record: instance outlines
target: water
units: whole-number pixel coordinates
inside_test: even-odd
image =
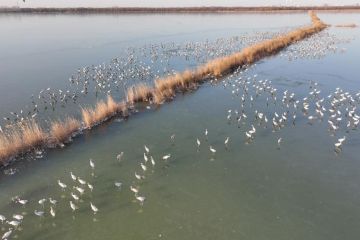
[[[360,164],[358,160],[360,137],[357,130],[346,131],[344,125],[333,137],[328,130],[327,117],[310,125],[299,109],[295,127],[290,122],[281,130],[273,132],[271,124],[258,126],[254,119],[254,110],[265,113],[270,121],[274,112],[282,114],[284,110],[279,104],[266,107],[266,95],[254,99],[253,107],[247,99],[244,110],[248,117],[238,126],[235,119],[228,123],[228,109],[240,110],[240,97],[230,93],[235,89],[231,86],[241,75],[244,79],[257,73],[257,80],[269,79],[277,90],[280,103],[283,91],[294,92],[298,100],[308,95],[312,81],[316,81],[324,99],[338,86],[354,95],[359,91],[356,60],[360,50],[358,39],[359,29],[329,28],[328,33],[352,41],[336,45],[347,50],[327,54],[325,58],[288,60],[291,48],[280,56],[264,59],[246,73],[238,74],[215,84],[205,84],[196,91],[177,96],[175,101],[134,114],[127,120],[113,120],[78,137],[66,148],[47,151],[41,159],[24,158],[10,167],[17,170],[14,175],[1,174],[0,213],[9,218],[16,213],[25,214],[21,227],[11,235],[20,239],[182,239],[236,239],[353,239],[359,236],[358,224],[360,216],[359,172]],[[62,88],[69,86],[68,78],[80,67],[107,62],[123,53],[129,47],[141,47],[145,44],[212,40],[266,31],[275,32],[293,28],[308,22],[306,14],[242,15],[231,14],[185,15],[168,14],[164,15],[47,15],[1,16],[0,24],[10,32],[2,39],[0,69],[1,115],[29,104],[29,97],[47,87]],[[93,185],[93,193],[87,189],[78,203],[71,198],[68,191],[62,192],[57,183],[58,179],[70,186],[75,185],[70,178],[70,171]],[[357,14],[319,14],[320,18],[329,23],[360,22]],[[50,202],[45,202],[45,217],[39,219],[32,211],[44,209],[37,201],[48,196],[58,200],[55,219],[49,215]],[[148,146],[156,162],[154,168],[148,161],[144,175],[139,163],[143,161],[144,145]],[[79,111],[76,106],[39,114],[54,117],[60,114]],[[334,142],[343,135],[348,137],[340,154],[334,153]],[[139,195],[147,197],[144,204],[138,204],[129,186],[139,186]],[[245,131],[251,130],[251,123],[257,128],[255,139],[250,143],[246,142]],[[30,202],[24,207],[10,201],[15,195]],[[170,67],[177,69],[179,64],[192,66],[195,62],[175,60]],[[87,95],[81,103],[90,105],[97,99]],[[100,209],[94,216],[90,208],[90,201]],[[70,199],[80,208],[74,212],[69,208]],[[18,37],[37,32],[25,42]],[[146,176],[144,180],[137,181],[133,172]],[[93,172],[89,165],[91,157],[97,166]],[[118,162],[115,156],[124,151],[122,162]],[[254,90],[249,83],[249,95],[255,96]],[[168,161],[161,160],[165,154],[172,154]],[[209,152],[209,145],[217,150],[216,155]],[[123,183],[121,189],[116,189],[114,182]],[[8,226],[4,223],[0,233],[7,231]],[[277,142],[279,136],[284,140],[279,148]],[[224,144],[226,137],[230,138],[227,149]],[[197,137],[201,142],[200,149],[196,145]],[[206,128],[209,133],[207,138],[204,134]],[[175,141],[169,139],[175,133]]]

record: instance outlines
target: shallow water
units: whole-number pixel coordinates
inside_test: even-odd
[[[196,91],[178,95],[173,102],[134,114],[127,120],[113,120],[79,136],[66,148],[47,151],[43,158],[34,160],[26,157],[12,166],[17,172],[13,175],[1,174],[0,213],[9,218],[16,213],[25,214],[21,227],[11,235],[20,239],[145,239],[235,239],[353,239],[360,235],[358,224],[360,219],[359,194],[360,167],[359,152],[360,135],[357,130],[346,131],[343,126],[333,137],[328,131],[327,118],[309,125],[307,117],[298,112],[295,127],[290,123],[280,130],[273,132],[270,124],[258,126],[253,117],[255,109],[271,117],[276,110],[280,115],[284,110],[279,104],[266,106],[266,95],[256,97],[249,83],[249,94],[255,98],[253,105],[247,100],[244,109],[248,117],[239,126],[234,119],[227,121],[228,109],[240,110],[240,96],[231,93],[234,89],[231,85],[237,79],[251,77],[256,74],[258,80],[268,79],[278,91],[278,102],[285,90],[295,93],[298,100],[308,95],[311,80],[317,82],[321,97],[325,98],[338,87],[355,95],[359,90],[356,59],[360,55],[359,29],[332,28],[327,32],[354,40],[338,45],[343,51],[329,54],[321,59],[302,59],[288,60],[291,48],[280,56],[264,59],[246,73],[236,74],[214,84],[206,83]],[[0,17],[0,26],[8,28],[9,34],[1,40],[0,81],[1,114],[27,105],[30,96],[49,86],[59,88],[68,86],[68,78],[78,67],[101,63],[122,54],[127,47],[139,47],[149,43],[203,41],[255,32],[280,31],[307,23],[309,18],[306,14],[238,15],[234,14],[180,15],[167,14],[163,15],[90,15],[80,16],[66,15],[22,16],[4,15]],[[70,192],[61,190],[57,184],[58,179],[70,186],[75,185],[70,178],[70,171],[94,185],[93,193],[87,189],[79,201],[73,201],[80,208],[73,213],[69,206]],[[360,22],[357,14],[319,14],[321,19],[329,23]],[[45,216],[41,218],[34,215],[33,210],[43,210],[37,200],[50,197],[57,199],[56,217],[52,218],[49,213],[50,203],[45,203]],[[148,146],[156,162],[154,168],[148,161],[144,175],[139,163],[143,161],[144,145]],[[340,154],[334,153],[334,142],[345,134],[347,139]],[[141,206],[129,189],[130,185],[139,187],[139,194],[147,198]],[[256,137],[248,144],[244,133],[253,125],[257,128]],[[10,201],[15,195],[30,202],[24,207]],[[100,209],[94,216],[90,208],[90,201]],[[137,181],[134,175],[134,171],[145,176],[145,180]],[[120,164],[115,157],[123,150],[124,155]],[[91,157],[97,166],[93,172],[89,165]],[[94,103],[94,97],[86,97],[84,103]],[[172,154],[168,162],[160,159],[166,154]],[[77,106],[62,111],[78,112]],[[121,190],[115,187],[114,182],[122,182]],[[209,150],[209,145],[218,150],[214,155]],[[223,142],[228,136],[230,140],[227,149]],[[8,229],[8,225],[3,223],[1,233]],[[198,150],[196,145],[197,137],[202,142]],[[18,38],[25,35],[30,37],[25,41]],[[277,142],[279,137],[283,139],[279,149]],[[206,128],[209,132],[207,137],[203,134]],[[175,133],[175,140],[169,139]]]

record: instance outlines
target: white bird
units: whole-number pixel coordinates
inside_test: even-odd
[[[92,185],[89,183],[87,183],[87,185],[91,192],[93,191],[93,185]]]
[[[95,165],[92,159],[90,159],[89,162],[91,168],[94,169],[95,167]]]
[[[216,149],[214,149],[211,145],[209,148],[212,153],[215,154],[216,153]]]
[[[50,213],[52,217],[55,217],[56,214],[55,211],[51,205],[50,209]]]
[[[58,181],[58,185],[64,190],[66,187],[67,189],[67,185],[63,183],[59,180]]]
[[[168,155],[165,155],[161,158],[164,160],[166,160],[170,158],[171,156],[171,154],[166,154]]]
[[[73,187],[81,194],[83,194],[84,193],[84,189],[83,189],[79,187]]]
[[[74,211],[79,208],[71,201],[69,202],[70,204],[70,206],[73,211]]]
[[[44,202],[45,204],[46,200],[45,198],[41,199],[37,202],[44,207]]]
[[[135,172],[134,174],[135,174],[136,179],[141,180],[142,178],[143,177]]]
[[[3,223],[6,219],[6,217],[0,214],[0,221]]]
[[[342,137],[344,138],[340,138],[339,137],[338,142],[342,144],[346,139],[346,136]]]
[[[8,239],[12,233],[12,228],[8,228],[10,229],[2,235],[2,240]]]
[[[34,214],[40,217],[42,217],[44,215],[44,211],[34,210]]]
[[[279,148],[282,141],[282,138],[280,137],[277,141]]]
[[[116,157],[119,162],[123,161],[122,160],[122,158],[124,154],[124,152],[121,152],[121,153],[116,156],[118,157]]]
[[[144,153],[144,159],[145,163],[148,162],[148,156],[147,158],[146,153]]]
[[[142,206],[146,198],[142,196],[136,196],[138,195],[135,196],[138,201],[139,201]]]
[[[138,194],[139,189],[135,187],[131,186],[130,185],[130,190],[136,194],[137,192]]]
[[[77,177],[71,172],[70,171],[70,175],[73,181],[76,181],[77,179]]]
[[[19,214],[15,214],[14,213],[13,218],[20,221],[23,220],[24,216]]]
[[[149,154],[149,148],[145,145],[144,144],[144,148],[147,154],[148,152]]]
[[[77,201],[78,199],[79,201],[79,198],[76,194],[72,193],[69,195],[71,195],[73,199]]]
[[[86,181],[78,177],[78,181],[81,185],[85,185],[86,183]]]
[[[121,182],[115,182],[114,184],[117,188],[121,188],[122,184]]]
[[[229,141],[229,137],[227,137],[224,142],[225,146],[226,144],[226,147]]]
[[[21,222],[19,221],[13,220],[9,222],[6,222],[10,225],[14,226],[15,227],[19,226]]]
[[[155,162],[155,161],[152,156],[150,156],[151,160],[151,163],[154,167],[156,163]]]
[[[252,138],[252,135],[250,133],[246,132],[245,133],[245,134],[248,139]]]
[[[24,205],[29,201],[27,200],[21,199],[17,199],[17,202],[23,205]]]
[[[50,198],[49,197],[49,202],[54,205],[56,205],[57,201],[57,200]]]
[[[142,170],[145,171],[147,170],[147,167],[142,163],[140,163]]]
[[[209,130],[205,129],[205,134],[206,138],[208,135],[208,131]]]
[[[200,147],[201,143],[199,139],[196,140],[197,145],[198,149]]]
[[[93,204],[90,202],[90,206],[94,214],[96,214],[98,212],[98,208]]]

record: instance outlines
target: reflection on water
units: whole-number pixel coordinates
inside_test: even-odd
[[[360,138],[356,125],[357,106],[359,102],[359,85],[356,79],[356,57],[359,50],[356,39],[348,43],[337,42],[336,47],[343,50],[320,59],[304,58],[287,60],[303,53],[301,44],[276,57],[262,61],[253,68],[230,76],[223,81],[206,84],[195,92],[178,96],[174,102],[133,115],[128,121],[112,121],[82,135],[66,148],[43,153],[45,158],[26,158],[11,167],[17,171],[14,175],[1,175],[0,213],[12,221],[15,213],[25,217],[11,235],[20,239],[135,239],[182,239],[186,238],[217,239],[352,239],[359,235],[357,224],[360,214],[357,204],[359,200],[359,166],[357,148]],[[295,26],[307,22],[307,15],[188,15],[142,16],[138,19],[133,16],[44,16],[44,22],[84,21],[83,17],[99,24],[109,19],[130,23],[142,21],[148,28],[150,21],[166,22],[157,33],[164,31],[168,36],[158,35],[156,41],[181,43],[200,41],[204,43],[206,38],[214,39],[242,34],[256,35],[252,31],[267,30],[271,18],[280,32],[287,25],[283,25],[284,19],[290,19]],[[53,77],[51,67],[44,65],[38,80],[29,73],[31,88],[16,83],[16,79],[23,79],[23,73],[14,71],[15,66],[2,68],[4,79],[11,75],[18,90],[28,93],[16,100],[8,95],[1,95],[5,102],[13,101],[12,108],[28,102],[28,96],[46,87],[61,88],[68,85],[67,80],[78,66],[86,66],[115,58],[114,50],[120,46],[113,44],[110,49],[101,46],[94,51],[63,52],[63,57],[47,62],[69,70]],[[110,36],[111,30],[100,28],[96,35],[88,24],[84,24],[86,41],[93,41],[94,35],[116,41],[118,35]],[[329,28],[328,33],[348,39],[358,35],[358,30]],[[138,37],[142,43],[147,43],[151,31],[141,33],[129,27],[128,39]],[[42,24],[41,17],[23,17],[17,20],[9,15],[6,21],[23,21],[29,18],[24,24]],[[319,15],[324,21],[352,19],[354,15]],[[259,25],[249,27],[248,23],[237,21],[246,18],[261,20]],[[69,32],[68,40],[61,44],[72,46],[75,32]],[[336,149],[335,144],[346,135],[341,149]],[[136,47],[136,42],[124,42],[123,47]],[[221,30],[219,18],[230,23]],[[10,225],[4,222],[0,233],[5,233]],[[168,63],[171,69],[178,69],[177,61]],[[34,69],[36,61],[30,61],[28,69]],[[182,68],[197,62],[182,62]],[[173,29],[175,20],[184,23]],[[67,185],[63,192],[57,181]],[[19,200],[30,200],[23,207]],[[89,163],[91,157],[95,165],[93,170]],[[39,54],[45,59],[53,54]],[[74,182],[69,172],[78,177]],[[58,200],[55,206],[49,198]],[[10,58],[3,63],[12,65]],[[2,114],[7,107],[1,104]],[[223,142],[229,137],[227,147]],[[166,155],[171,155],[167,160],[162,159]],[[70,55],[79,55],[73,60]],[[99,210],[94,215],[94,206]],[[11,201],[16,195],[20,199]],[[210,152],[210,146],[217,152]],[[323,41],[329,45],[324,35]],[[2,86],[9,84],[4,80]]]

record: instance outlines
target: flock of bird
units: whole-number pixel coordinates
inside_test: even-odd
[[[327,96],[323,96],[318,84],[312,81],[309,86],[309,90],[306,96],[299,96],[294,92],[287,90],[280,92],[268,79],[260,79],[257,74],[250,75],[252,67],[239,69],[220,82],[224,88],[229,90],[238,105],[237,109],[227,109],[226,114],[226,122],[243,130],[245,143],[249,144],[254,143],[258,133],[263,128],[271,128],[273,133],[280,132],[284,128],[295,125],[299,122],[305,122],[310,125],[326,123],[329,134],[336,138],[333,147],[336,153],[340,153],[344,145],[348,141],[352,130],[358,130],[360,119],[357,109],[360,102],[360,93],[351,93],[338,88]],[[76,102],[79,97],[88,93],[93,83],[95,95],[102,92],[107,94],[113,91],[125,90],[128,85],[138,81],[147,82],[163,75],[171,74],[170,66],[181,57],[187,61],[205,61],[212,58],[226,55],[243,45],[273,37],[274,33],[263,33],[249,36],[235,37],[228,39],[221,38],[214,42],[193,42],[182,44],[171,43],[167,44],[151,45],[138,49],[129,49],[124,57],[116,58],[109,63],[78,69],[77,73],[70,77],[69,82],[76,87],[71,90],[55,90],[50,88],[40,91],[37,97],[32,96],[32,109],[27,113],[22,110],[18,113],[10,112],[12,118],[8,117],[3,118],[8,122],[21,121],[28,116],[35,118],[39,111],[39,105],[54,108],[58,103],[65,104],[69,101]],[[57,217],[57,203],[66,201],[70,210],[74,214],[81,208],[86,208],[95,215],[101,210],[90,196],[95,187],[91,179],[87,180],[69,171],[69,179],[57,179],[59,190],[60,198],[46,197],[37,200],[38,208],[32,210],[33,214],[40,218]],[[298,57],[321,57],[328,51],[337,51],[335,45],[339,43],[339,39],[326,32],[290,47],[282,55],[294,59]],[[142,207],[147,199],[141,190],[141,183],[149,173],[149,169],[155,169],[158,160],[153,157],[150,147],[144,145],[143,157],[134,173],[134,180],[127,188]],[[9,239],[20,229],[26,215],[15,213],[10,216],[0,215],[3,232],[2,239]],[[209,131],[205,128],[203,137],[208,144],[209,153],[213,158],[217,153],[217,146],[207,142]],[[16,195],[11,201],[15,204],[25,208],[31,200],[23,199]],[[170,153],[164,153],[160,159],[163,163],[170,161],[174,156]],[[274,141],[279,150],[286,139],[278,136]],[[194,146],[198,151],[203,143],[200,137],[195,137]],[[123,191],[124,183],[114,180],[114,188]],[[95,176],[95,162],[90,158],[89,165],[92,172],[91,177]],[[230,137],[225,137],[223,144],[227,150],[231,141]],[[116,156],[117,161],[122,162],[124,157],[124,151]],[[175,143],[175,134],[169,138]],[[158,65],[167,67],[162,69]],[[217,84],[217,80],[212,81]]]
[[[288,29],[278,32],[259,32],[245,34],[228,38],[220,38],[213,41],[193,42],[177,43],[173,42],[169,43],[151,44],[138,48],[128,48],[122,56],[113,59],[109,62],[80,68],[73,74],[69,78],[69,86],[65,89],[57,89],[49,87],[41,90],[38,94],[31,95],[30,104],[23,108],[17,111],[11,111],[8,115],[2,116],[0,123],[0,131],[2,131],[1,125],[7,127],[30,118],[36,118],[41,121],[41,116],[48,110],[56,111],[59,107],[64,108],[71,103],[76,106],[87,102],[86,97],[89,93],[93,93],[97,98],[114,92],[118,95],[122,95],[131,86],[137,83],[152,83],[153,80],[167,75],[171,75],[184,69],[174,69],[174,66],[179,66],[203,63],[214,58],[226,56],[234,52],[234,49],[240,49],[246,46],[280,35]],[[324,57],[326,53],[339,51],[336,45],[350,41],[349,39],[341,38],[324,31],[294,45],[290,46],[279,55],[290,59],[303,58]],[[48,113],[44,122],[55,114]]]

